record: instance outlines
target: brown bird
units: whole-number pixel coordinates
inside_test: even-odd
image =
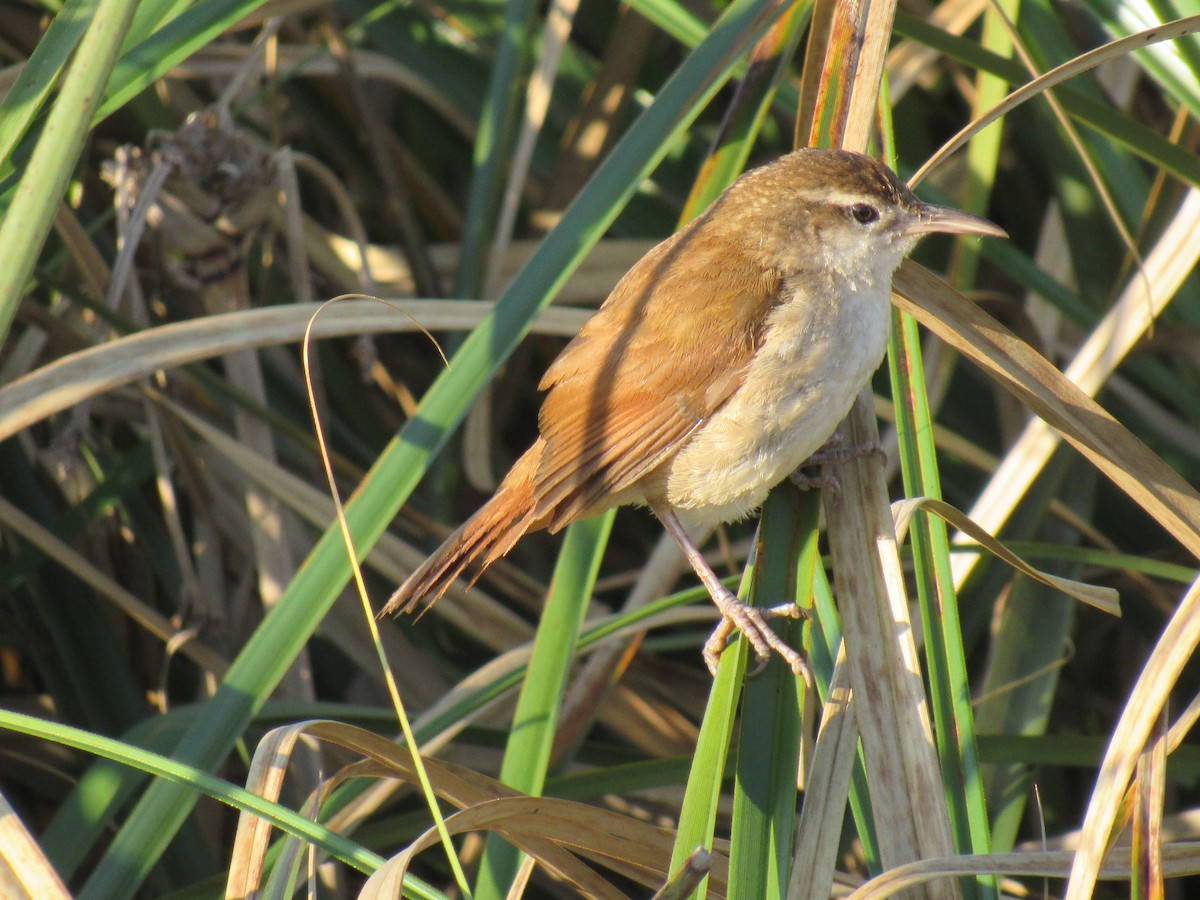
[[[889,168],[864,154],[805,148],[742,176],[699,217],[647,253],[620,281],[605,302],[550,366],[538,388],[548,392],[539,414],[539,439],[518,459],[491,499],[448,538],[393,594],[382,613],[411,609],[423,599],[434,603],[469,566],[473,580],[530,530],[554,531],[618,505],[647,505],[681,547],[724,618],[703,651],[711,670],[734,627],[743,632],[762,661],[776,650],[799,673],[804,659],[771,629],[768,618],[797,614],[794,604],[770,609],[748,607],[726,588],[705,561],[687,532],[744,517],[758,508],[768,492],[826,443],[882,360],[889,335],[891,275],[922,235],[933,232],[1006,236],[1003,230],[976,215],[920,202]]]

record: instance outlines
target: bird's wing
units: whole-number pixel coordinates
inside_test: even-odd
[[[602,307],[550,367],[539,386],[548,392],[540,416],[540,431],[545,444],[534,481],[535,518],[554,531],[604,504],[604,499],[630,487],[675,453],[692,431],[725,402],[742,383],[746,367],[761,342],[768,315],[780,299],[780,276],[758,265],[743,265],[727,242],[707,232],[701,219],[651,251],[624,277]]]

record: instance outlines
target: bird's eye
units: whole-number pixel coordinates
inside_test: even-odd
[[[880,212],[874,207],[865,203],[857,203],[849,207],[849,212],[852,218],[860,224],[869,224],[876,221],[880,218]]]

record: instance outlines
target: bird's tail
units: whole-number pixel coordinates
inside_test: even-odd
[[[443,596],[453,582],[470,567],[474,569],[468,583],[472,584],[492,562],[508,553],[524,534],[541,526],[535,521],[533,510],[534,476],[542,445],[540,440],[518,460],[491,499],[459,528],[420,566],[411,574],[389,600],[379,616],[411,610],[424,600],[430,605]]]

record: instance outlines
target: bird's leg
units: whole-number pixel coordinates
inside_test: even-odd
[[[670,507],[656,504],[651,508],[666,530],[678,544],[722,615],[722,620],[705,644],[703,655],[710,672],[715,676],[719,657],[735,629],[743,633],[753,649],[760,664],[769,661],[772,651],[780,655],[796,675],[807,677],[807,666],[801,654],[782,640],[768,624],[770,618],[803,618],[807,613],[794,602],[772,607],[755,607],[745,603],[727,589],[707,562]]]
[[[800,467],[790,475],[790,480],[799,490],[824,489],[837,493],[840,491],[840,484],[835,474],[828,473],[812,476],[805,474],[803,470],[812,467],[822,465],[837,465],[852,459],[862,458],[868,456],[876,456],[883,465],[887,460],[886,454],[878,442],[872,442],[852,447],[841,447],[843,437],[836,431],[821,447],[802,463]]]

